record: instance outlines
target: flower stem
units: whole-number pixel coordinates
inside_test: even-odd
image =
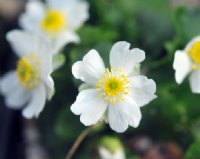
[[[73,156],[76,151],[82,142],[91,131],[93,128],[100,124],[102,124],[100,123],[102,122],[98,123],[95,125],[91,126],[87,128],[81,133],[72,146],[68,152],[65,159],[72,159]]]

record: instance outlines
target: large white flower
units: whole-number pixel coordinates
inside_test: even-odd
[[[129,125],[133,127],[137,127],[141,119],[140,107],[148,103],[156,97],[154,94],[156,90],[156,85],[154,81],[145,77],[145,76],[139,74],[138,70],[138,66],[145,58],[145,52],[137,48],[129,50],[130,44],[126,42],[117,42],[112,48],[110,54],[110,61],[111,69],[105,68],[103,61],[96,50],[91,50],[84,56],[83,61],[79,61],[75,63],[72,67],[72,72],[75,78],[80,79],[85,83],[82,88],[75,102],[71,107],[72,112],[77,115],[80,115],[80,119],[83,124],[87,126],[95,124],[104,117],[109,124],[112,129],[118,132],[123,132],[127,129]]]
[[[175,78],[177,83],[180,84],[182,83],[186,76],[190,75],[190,78],[189,78],[191,89],[193,93],[200,93],[200,36],[198,36],[190,41],[187,45],[184,50],[177,50],[175,53],[173,67],[175,70]]]
[[[54,50],[53,53],[55,54],[66,44],[72,42],[79,42],[79,37],[75,32],[88,18],[89,17],[88,12],[88,5],[87,3],[80,0],[46,0],[46,4],[45,4],[38,0],[33,0],[28,2],[26,8],[26,12],[20,17],[19,21],[22,28],[27,30],[31,30],[35,29],[39,30],[47,37],[51,40],[51,46],[52,44]]]
[[[52,54],[48,53],[51,52],[51,48],[47,42],[39,34],[23,32],[23,31],[14,30],[7,34],[7,39],[10,43],[17,55],[18,55],[19,59],[17,63],[16,70],[8,73],[2,77],[0,84],[0,89],[1,93],[5,96],[5,101],[7,106],[14,109],[18,109],[23,108],[22,112],[24,117],[28,118],[37,117],[43,109],[45,105],[46,99],[51,99],[54,91],[54,83],[50,75],[52,71]]]

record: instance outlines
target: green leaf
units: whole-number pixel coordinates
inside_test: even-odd
[[[186,154],[184,158],[185,159],[199,159],[200,155],[200,140],[196,141],[189,147],[189,149]]]
[[[200,28],[199,30],[200,22],[200,12],[199,8],[191,8],[181,7],[183,8],[178,8],[175,15],[175,24],[177,33],[180,38],[181,38],[184,43],[186,43],[196,36],[200,34]]]

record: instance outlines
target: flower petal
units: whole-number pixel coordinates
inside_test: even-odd
[[[77,98],[75,102],[71,107],[71,111],[75,114],[77,115],[81,115],[80,118],[81,122],[86,126],[92,125],[97,123],[103,116],[106,110],[107,106],[106,102],[100,98],[99,99],[98,94],[96,90],[94,89],[86,89],[88,90],[81,91],[77,97]]]
[[[152,79],[148,79],[147,77],[141,75],[139,76],[134,76],[130,78],[129,77],[131,90],[130,93],[130,97],[133,98],[133,99],[138,106],[143,106],[147,104],[158,96],[155,95],[156,89],[156,84]]]
[[[72,73],[75,78],[80,79],[85,82],[88,83],[95,85],[97,81],[103,74],[105,70],[105,67],[103,61],[96,50],[91,50],[83,57],[83,61],[79,61],[73,64],[72,69]]]
[[[38,88],[34,89],[32,93],[32,98],[27,106],[24,108],[22,113],[25,118],[29,119],[34,117],[38,117],[38,116],[43,109],[45,105],[46,97],[46,93],[45,86],[41,84],[40,84]]]
[[[42,78],[43,84],[44,84],[46,89],[47,99],[50,100],[54,94],[55,91],[54,86],[54,82],[51,76],[43,76]]]
[[[9,72],[3,76],[0,82],[0,92],[4,95],[8,95],[15,89],[16,85],[19,85],[19,82],[16,76],[16,75],[15,71],[11,71]]]
[[[124,41],[120,41],[120,42],[115,43],[112,48],[110,54],[110,63],[111,67],[116,68],[120,68],[124,70],[128,75],[134,71],[134,67],[136,66],[145,59],[145,55],[144,51],[137,48],[135,48],[131,50],[129,50],[130,45],[129,43]]]
[[[186,52],[182,51],[179,51],[179,50],[175,52],[174,63],[173,62],[173,67],[175,71],[175,78],[177,83],[180,84],[181,84],[184,79],[190,72],[192,68],[192,65],[189,57]]]
[[[56,9],[60,10],[67,15],[66,18],[67,18],[66,21],[68,21],[68,29],[72,31],[74,31],[80,27],[89,17],[89,9],[88,3],[80,0],[55,0],[48,0],[48,1],[50,8]]]
[[[128,120],[121,109],[121,107],[114,105],[109,105],[108,108],[108,121],[111,128],[113,130],[119,133],[121,133],[128,129]]]
[[[190,86],[193,93],[200,93],[200,71],[196,71],[192,72],[192,74],[190,76]]]
[[[16,75],[15,71],[12,71],[3,76],[0,82],[0,92],[5,96],[5,100],[6,104],[9,108],[18,109],[24,106],[24,105],[28,100],[30,98],[30,94],[27,91],[21,84],[18,80],[16,76]]]
[[[32,37],[31,37],[29,33],[19,30],[15,30],[8,32],[6,36],[7,40],[9,41],[13,49],[18,56],[21,57],[25,55],[34,51],[33,48],[32,43],[33,45],[34,41]]]
[[[31,96],[31,93],[24,88],[22,87],[24,86],[18,85],[17,85],[10,94],[5,97],[5,101],[7,106],[10,108],[15,109],[19,109],[21,108],[27,103]]]
[[[46,11],[44,10],[46,10],[44,4],[41,2],[36,0],[34,1],[29,1],[26,6],[26,9],[25,13],[23,13],[20,17],[19,22],[21,27],[26,30],[33,31],[34,29],[39,27],[40,20],[44,17]]]
[[[109,121],[110,127],[114,130],[121,133],[122,132],[123,132],[128,128],[128,124],[129,125],[133,127],[138,127],[139,124],[141,119],[141,114],[140,109],[136,104],[130,97],[126,97],[124,101],[117,103],[114,105],[109,105],[108,119]]]
[[[77,2],[73,4],[69,9],[68,17],[69,19],[69,29],[72,30],[76,30],[81,27],[81,26],[89,17],[89,6],[87,2],[81,1],[75,1]]]
[[[51,45],[53,46],[53,53],[54,55],[59,53],[60,51],[66,44],[71,43],[78,43],[80,41],[79,37],[76,33],[68,31],[64,31],[66,32],[62,32],[61,34],[51,41]]]

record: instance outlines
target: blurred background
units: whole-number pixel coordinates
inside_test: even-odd
[[[191,93],[187,79],[182,85],[176,85],[174,77],[174,71],[172,66],[175,50],[184,48],[188,41],[200,34],[200,0],[92,0],[88,0],[90,7],[90,17],[86,24],[81,27],[78,31],[81,39],[81,43],[76,45],[74,44],[67,45],[63,51],[67,62],[58,70],[52,74],[55,81],[56,92],[51,101],[46,104],[45,108],[38,119],[26,120],[21,116],[21,112],[8,109],[4,103],[3,97],[0,97],[0,159],[64,159],[66,154],[70,147],[78,136],[85,128],[79,121],[79,117],[72,114],[69,108],[75,100],[80,82],[73,78],[71,72],[71,65],[76,61],[82,59],[85,53],[92,48],[97,49],[108,65],[108,58],[109,52],[114,42],[121,40],[129,41],[133,47],[138,47],[146,51],[146,60],[144,61],[141,69],[142,73],[155,80],[157,84],[157,93],[158,98],[146,106],[142,108],[143,117],[138,128],[129,128],[124,134],[118,134],[114,132],[106,125],[102,125],[93,130],[86,138],[80,146],[74,157],[77,159],[97,159],[101,158],[98,150],[102,143],[110,151],[120,148],[125,153],[126,159],[200,159],[200,104],[199,99],[200,95]],[[19,28],[18,23],[18,18],[20,14],[24,12],[26,0],[0,0],[0,77],[8,71],[15,68],[17,59],[11,48],[5,38],[6,33],[13,29]]]

